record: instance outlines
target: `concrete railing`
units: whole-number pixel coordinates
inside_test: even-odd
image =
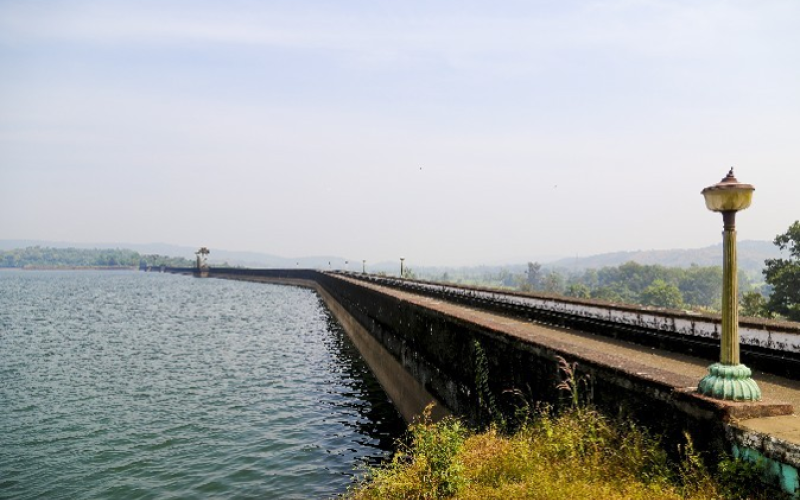
[[[483,309],[490,310],[543,323],[582,330],[716,360],[719,355],[719,342],[721,331],[721,318],[715,315],[684,311],[672,310],[550,295],[499,290],[353,273],[340,273],[349,277],[429,296],[436,297]],[[796,379],[800,377],[800,324],[742,317],[739,328],[743,362],[754,368]]]

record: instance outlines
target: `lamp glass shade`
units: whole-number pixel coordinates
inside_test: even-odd
[[[717,212],[732,211],[737,211],[745,209],[750,206],[754,189],[751,185],[743,184],[735,184],[721,185],[719,184],[705,189],[701,192],[704,196],[706,205],[709,210]]]

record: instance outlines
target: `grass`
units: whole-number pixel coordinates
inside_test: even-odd
[[[767,489],[758,479],[759,469],[733,460],[723,460],[718,470],[708,470],[688,440],[682,448],[682,459],[677,463],[671,461],[658,440],[633,423],[614,421],[585,406],[574,405],[559,414],[549,407],[542,407],[532,412],[516,431],[506,434],[493,425],[482,432],[470,431],[459,420],[451,418],[435,423],[430,421],[430,410],[409,428],[409,442],[400,448],[390,463],[370,470],[367,478],[345,496],[353,500],[378,499],[610,499],[775,499],[782,497],[777,491]]]

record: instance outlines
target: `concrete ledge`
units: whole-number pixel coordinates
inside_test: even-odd
[[[787,433],[796,435],[800,434],[800,418],[794,415],[789,416],[766,417],[733,424],[726,427],[726,432],[731,441],[743,447],[759,450],[766,456],[793,466],[800,469],[800,448],[789,439],[785,439]]]
[[[755,402],[740,402],[717,400],[694,392],[694,388],[675,389],[675,400],[684,400],[693,405],[713,411],[723,422],[736,422],[749,419],[780,416],[793,414],[794,410],[793,406],[789,403],[766,400]]]

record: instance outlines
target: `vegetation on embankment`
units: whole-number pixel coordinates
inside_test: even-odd
[[[559,414],[547,407],[538,409],[512,433],[503,433],[495,425],[482,432],[471,431],[455,418],[432,423],[427,416],[410,427],[410,443],[402,446],[390,463],[371,469],[365,481],[349,492],[346,497],[352,500],[383,499],[602,499],[783,499],[783,494],[767,487],[759,480],[760,472],[757,466],[732,459],[723,460],[716,470],[709,470],[689,442],[680,450],[681,459],[675,464],[656,438],[632,423],[612,421],[588,407],[575,406]]]

